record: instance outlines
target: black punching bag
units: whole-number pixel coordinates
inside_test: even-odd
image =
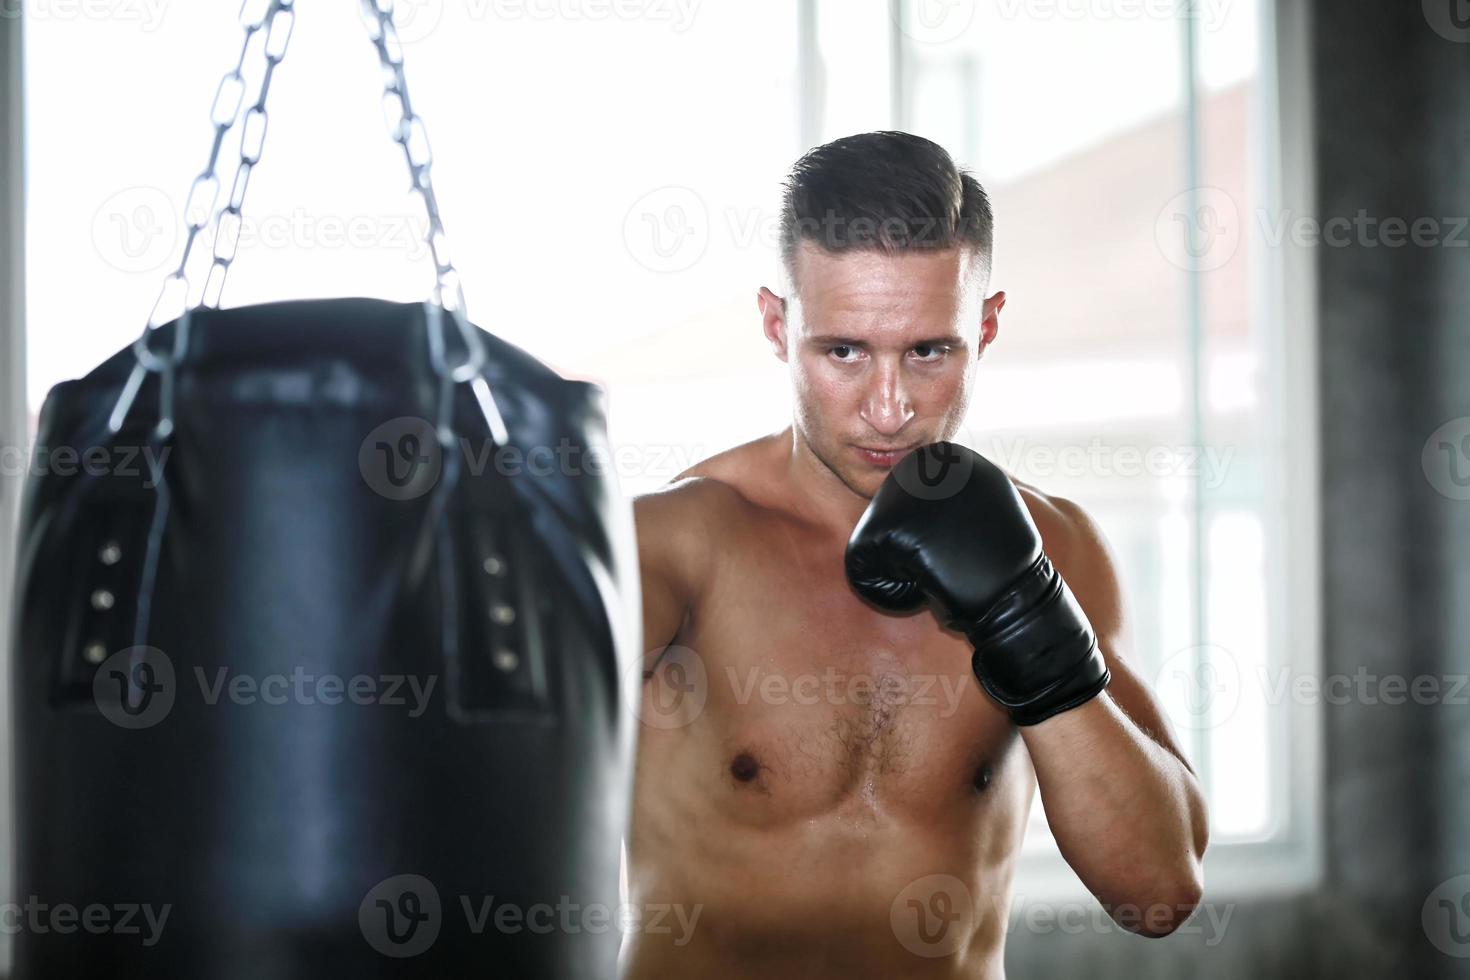
[[[630,802],[633,724],[621,692],[638,660],[638,600],[631,512],[612,487],[600,389],[562,379],[523,352],[473,327],[485,350],[477,370],[445,376],[447,319],[437,306],[342,298],[195,312],[158,330],[152,346],[177,352],[174,367],[139,373],[133,350],[121,351],[83,378],[56,386],[46,400],[23,513],[13,654],[18,925],[16,978],[214,978],[431,977],[610,978],[617,972],[620,844]],[[492,441],[484,397],[492,394],[509,441]]]

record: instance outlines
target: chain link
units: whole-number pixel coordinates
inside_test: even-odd
[[[413,108],[405,75],[402,48],[393,20],[394,0],[360,0],[361,13],[371,41],[379,55],[384,81],[382,101],[385,120],[391,137],[402,147],[409,170],[412,190],[422,199],[428,221],[425,238],[435,263],[436,286],[435,299],[447,310],[463,310],[464,297],[460,278],[451,261],[431,174],[433,156],[425,125]]]
[[[290,9],[293,0],[270,0],[270,5],[263,17],[263,49],[266,65],[256,101],[246,113],[242,122],[239,158],[228,198],[215,217],[215,240],[214,255],[201,298],[201,306],[218,307],[230,266],[234,260],[242,222],[242,208],[250,177],[262,154],[268,121],[266,102],[275,70],[284,58],[294,26],[294,11]],[[254,0],[245,0],[241,12],[244,23],[247,8]],[[237,99],[231,119],[238,118],[239,103]],[[254,32],[250,31],[247,23],[247,49]]]
[[[427,219],[425,238],[435,265],[436,284],[433,296],[436,305],[451,314],[465,347],[465,361],[451,368],[446,361],[441,317],[430,323],[430,357],[436,371],[458,383],[476,379],[487,358],[482,341],[468,321],[461,277],[453,264],[432,178],[433,155],[424,121],[414,111],[405,74],[402,46],[393,21],[395,0],[360,0],[360,11],[370,39],[379,56],[384,81],[383,108],[391,137],[402,147],[410,174],[411,187],[422,201]],[[497,439],[505,429],[488,396],[479,397]]]
[[[154,329],[175,317],[162,315],[177,308],[190,311],[188,266],[201,232],[214,220],[217,228],[221,220],[234,219],[234,235],[225,240],[217,229],[215,255],[201,300],[206,297],[212,285],[216,303],[233,257],[233,241],[238,241],[238,222],[251,167],[259,160],[259,145],[252,151],[247,150],[250,125],[242,139],[241,154],[229,199],[218,220],[214,217],[220,186],[218,174],[219,157],[227,134],[238,121],[246,89],[244,69],[257,37],[267,62],[259,93],[249,112],[263,144],[266,115],[265,102],[274,70],[285,55],[294,22],[294,0],[243,0],[238,16],[244,35],[237,63],[221,78],[210,113],[214,132],[207,164],[193,180],[185,207],[186,240],[179,266],[166,276],[141,336],[133,345],[139,365],[149,371],[161,371],[172,366],[182,354],[187,331],[177,331],[173,351],[160,357],[147,342]]]
[[[180,265],[166,276],[143,333],[133,345],[140,366],[151,372],[171,368],[183,352],[188,327],[176,331],[174,351],[161,355],[149,347],[148,338],[157,327],[200,306],[217,308],[238,246],[244,203],[252,172],[261,160],[268,122],[267,100],[274,72],[284,58],[294,26],[295,0],[243,0],[238,17],[245,34],[237,61],[221,79],[210,111],[214,134],[208,161],[192,183],[185,208],[186,238]],[[402,147],[409,169],[411,189],[421,199],[427,220],[425,239],[435,266],[434,304],[452,316],[465,348],[463,362],[449,366],[441,316],[430,316],[430,356],[436,371],[458,383],[476,380],[487,356],[478,332],[468,322],[462,280],[452,261],[432,177],[433,156],[425,124],[412,107],[404,67],[402,46],[393,22],[394,0],[360,0],[361,15],[381,63],[384,82],[383,106],[391,137]],[[192,302],[189,267],[199,235],[213,223],[214,230],[213,256],[202,288]],[[238,160],[227,197],[220,207],[219,160],[226,136],[238,123],[242,126]],[[240,114],[246,92],[245,68],[254,44],[265,63],[259,90],[241,125]],[[487,393],[476,392],[497,434],[505,431]]]

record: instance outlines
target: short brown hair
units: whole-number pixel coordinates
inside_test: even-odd
[[[880,131],[841,138],[813,149],[799,159],[785,183],[781,224],[781,254],[788,277],[795,283],[795,258],[801,242],[811,242],[832,253],[853,249],[901,250],[964,247],[972,250],[982,282],[987,281],[992,262],[993,216],[987,193],[972,175],[958,167],[946,149],[929,140],[904,132]]]

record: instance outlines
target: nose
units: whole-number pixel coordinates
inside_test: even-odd
[[[880,365],[875,370],[865,394],[860,413],[861,418],[878,433],[884,436],[895,436],[913,417],[915,413],[910,398],[904,387],[900,369],[897,365]]]

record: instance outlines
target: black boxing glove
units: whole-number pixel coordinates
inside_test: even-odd
[[[1094,698],[1111,680],[1092,627],[1065,582],[1042,550],[1041,536],[1020,495],[1006,474],[979,454],[956,444],[941,442],[919,448],[896,465],[873,498],[849,539],[845,556],[846,577],[859,594],[881,608],[903,612],[928,602],[942,623],[965,634],[974,648],[971,667],[986,692],[1007,710],[1016,725],[1033,725]]]

